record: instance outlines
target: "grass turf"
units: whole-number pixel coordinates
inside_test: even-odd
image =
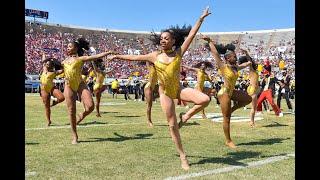
[[[283,118],[275,116],[273,112],[263,114],[264,119],[256,122],[256,128],[249,128],[249,122],[231,122],[231,137],[239,149],[235,150],[227,148],[224,144],[224,136],[221,123],[200,119],[190,119],[188,124],[180,130],[183,145],[192,168],[188,172],[181,170],[178,154],[170,137],[165,117],[158,102],[153,104],[152,118],[155,125],[152,129],[147,126],[146,115],[146,106],[144,102],[132,101],[125,101],[120,94],[117,99],[112,99],[110,95],[103,94],[101,104],[108,103],[100,106],[101,118],[95,117],[95,111],[83,120],[82,125],[78,126],[79,144],[71,145],[71,131],[65,102],[53,107],[51,113],[53,126],[46,129],[46,123],[43,104],[39,96],[25,96],[25,129],[25,153],[26,175],[27,179],[163,179],[167,177],[174,176],[226,167],[234,165],[244,165],[249,162],[262,160],[274,156],[294,153],[295,131],[295,117],[291,114],[285,114]],[[294,179],[295,163],[294,157],[288,159],[256,167],[247,168],[224,173],[199,177],[195,179]],[[220,107],[216,107],[214,99],[206,109],[206,113],[220,113]],[[250,110],[239,109],[233,114],[237,116],[249,116]],[[176,113],[186,111],[186,108],[176,107]],[[82,104],[77,103],[77,112],[83,111]],[[282,107],[287,111],[286,101],[282,101]]]

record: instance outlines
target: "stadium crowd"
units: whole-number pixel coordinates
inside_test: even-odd
[[[48,57],[53,57],[62,60],[66,57],[67,44],[73,40],[80,37],[85,37],[96,50],[99,53],[106,50],[112,50],[124,54],[142,54],[142,49],[139,43],[137,43],[137,37],[145,37],[146,47],[149,52],[157,48],[148,41],[148,35],[119,33],[107,31],[78,30],[73,28],[69,28],[56,26],[51,26],[40,23],[35,23],[30,21],[25,23],[25,74],[39,74],[41,67],[41,55],[44,51]],[[280,40],[277,44],[273,44],[266,48],[266,42],[262,40],[252,43],[235,39],[232,43],[241,48],[247,49],[257,64],[265,65],[267,61],[271,66],[273,75],[281,80],[284,69],[291,78],[290,89],[290,97],[293,98],[294,90],[295,64],[295,38],[285,38]],[[130,94],[139,91],[138,96],[143,97],[143,90],[135,87],[137,83],[143,88],[144,83],[139,82],[149,73],[146,67],[142,62],[116,61],[108,61],[108,68],[113,70],[111,78],[126,79],[133,75],[133,79],[129,79],[129,82],[120,82],[120,87],[128,90]],[[192,66],[196,64],[200,61],[213,59],[204,44],[198,43],[198,45],[189,49],[185,54],[183,58],[183,65]],[[245,90],[248,83],[247,74],[247,70],[239,72],[240,77],[237,82],[236,88]],[[219,85],[223,81],[215,67],[209,72],[216,77],[215,83]],[[186,73],[190,80],[196,80],[197,74],[191,71]],[[125,88],[127,83],[132,87]],[[249,35],[249,40],[254,35]],[[208,83],[207,86],[213,85]]]

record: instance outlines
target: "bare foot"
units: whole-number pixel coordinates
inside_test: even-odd
[[[226,142],[225,145],[233,149],[236,149],[237,148],[233,142],[231,140],[230,142]]]
[[[202,116],[203,119],[208,119],[204,113]]]
[[[183,122],[182,117],[185,113],[183,112],[182,111],[179,115],[180,120],[178,124],[179,128],[179,129],[183,126],[185,122]]]
[[[50,120],[47,124],[48,128],[50,126],[52,122]]]
[[[100,114],[96,114],[96,117],[101,117],[101,115]]]
[[[255,127],[255,123],[251,121],[250,123],[250,127],[254,128]]]
[[[150,121],[148,121],[148,126],[150,127],[154,127],[153,123]]]
[[[185,155],[184,156],[180,156],[181,164],[182,169],[186,170],[186,171],[190,169],[190,167],[187,159]]]
[[[73,139],[71,143],[74,144],[78,144],[78,140],[77,139]]]

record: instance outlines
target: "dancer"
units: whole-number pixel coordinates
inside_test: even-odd
[[[191,70],[197,72],[197,83],[195,87],[197,90],[203,93],[205,93],[204,90],[204,84],[206,80],[212,81],[211,76],[212,75],[208,75],[205,70],[209,67],[209,68],[213,68],[213,65],[209,62],[201,62],[197,64],[196,63],[195,68],[183,65],[182,67],[187,68],[185,69]],[[205,111],[203,108],[202,113],[202,117],[203,119],[207,119],[206,114],[205,116]]]
[[[110,57],[109,59],[117,59],[135,61],[147,61],[154,63],[159,83],[159,90],[161,106],[166,115],[169,127],[170,134],[175,144],[180,156],[181,166],[184,170],[190,169],[189,164],[182,146],[178,125],[176,117],[174,99],[180,99],[189,102],[193,102],[195,105],[184,115],[180,114],[180,120],[186,121],[192,117],[192,116],[200,111],[209,104],[209,97],[206,95],[198,91],[191,88],[180,89],[180,69],[182,57],[187,50],[199,29],[206,16],[210,15],[208,6],[204,11],[200,18],[192,28],[184,26],[182,28],[176,27],[172,27],[161,32],[160,37],[154,33],[151,37],[153,42],[161,45],[161,51],[155,51],[146,55],[115,55]]]
[[[232,112],[239,108],[243,107],[248,104],[252,101],[251,97],[243,91],[235,90],[235,84],[237,80],[238,76],[238,71],[252,64],[251,62],[247,62],[237,66],[237,59],[236,55],[234,51],[235,46],[229,44],[224,47],[221,45],[217,45],[217,49],[212,39],[211,41],[209,37],[201,35],[203,36],[200,38],[208,42],[210,47],[211,53],[225,81],[218,93],[217,96],[219,100],[223,116],[223,128],[226,140],[225,144],[231,148],[237,148],[231,139],[230,134],[230,120]],[[220,58],[220,54],[224,54],[224,56],[226,63]],[[231,100],[234,100],[234,104],[231,108]]]
[[[85,63],[82,69],[82,79],[88,87],[90,91],[93,95],[94,97],[93,90],[93,79],[94,75],[93,71],[93,67],[91,63]]]
[[[187,77],[186,70],[185,72],[182,66],[180,74],[180,80],[182,83],[181,89],[182,87],[182,89],[185,88],[190,87],[188,81],[186,79],[186,75]],[[184,108],[189,109],[188,103],[186,101],[182,101],[181,99],[177,101],[176,104],[179,105],[181,106],[179,107],[186,107]]]
[[[112,52],[104,52],[96,55],[88,56],[83,56],[85,50],[89,50],[89,43],[82,38],[79,39],[68,44],[67,48],[67,52],[68,56],[62,63],[64,68],[65,76],[65,84],[64,95],[65,97],[69,115],[72,133],[72,144],[78,144],[78,137],[76,128],[76,124],[78,124],[88,115],[94,110],[94,103],[91,94],[86,85],[83,81],[81,77],[81,70],[84,62],[88,61],[92,61],[103,57],[112,54]],[[84,112],[77,115],[78,118],[76,118],[76,103],[77,94],[78,94],[84,106]]]
[[[101,117],[99,109],[100,105],[100,103],[102,92],[104,92],[106,90],[107,86],[103,84],[105,78],[108,73],[112,72],[112,70],[106,71],[105,67],[102,63],[103,61],[102,59],[98,59],[92,63],[93,65],[93,72],[95,73],[96,79],[93,88],[93,92],[96,98],[96,109],[97,113],[96,115],[97,117]]]
[[[54,65],[59,63],[58,62],[57,60],[52,58],[46,58],[45,54],[43,52],[42,58],[42,62],[43,66],[41,74],[40,83],[41,81],[40,89],[41,87],[40,94],[43,102],[45,106],[45,111],[47,122],[47,126],[50,126],[52,122],[51,121],[51,111],[50,107],[57,105],[59,103],[63,102],[65,98],[60,90],[54,86],[53,81],[54,78],[58,75],[64,72],[62,71],[64,70],[59,70],[57,69],[61,69]],[[50,101],[52,95],[56,98],[53,101],[52,105],[50,106]]]
[[[146,63],[149,70],[148,79],[148,83],[145,85],[144,90],[144,94],[146,99],[147,107],[147,122],[149,127],[153,127],[153,124],[151,118],[151,113],[152,105],[154,97],[153,96],[153,92],[155,89],[155,88],[157,81],[157,76],[155,68],[153,63],[147,62]],[[144,44],[144,39],[140,38],[138,40],[143,50],[143,54],[147,54],[147,50]]]
[[[252,100],[251,104],[252,106],[250,113],[250,126],[253,127],[255,126],[255,122],[254,120],[255,114],[257,107],[257,96],[260,90],[259,87],[259,81],[258,83],[259,76],[257,70],[257,65],[252,59],[249,54],[246,50],[242,50],[242,53],[246,55],[239,58],[239,64],[241,64],[245,63],[249,61],[251,62],[251,65],[249,67],[249,75],[248,77],[249,81],[249,85],[247,88],[247,94],[251,96]]]

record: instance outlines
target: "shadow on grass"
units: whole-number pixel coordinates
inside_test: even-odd
[[[154,124],[154,126],[164,127],[168,127],[168,125],[166,124],[158,125]]]
[[[38,145],[40,143],[30,142],[26,142],[25,145]]]
[[[117,116],[113,116],[116,117],[140,117],[142,116],[132,115],[121,115]]]
[[[200,125],[198,122],[194,121],[195,122],[190,122],[184,123],[181,129],[183,129],[184,126],[189,126]]]
[[[100,114],[115,113],[121,113],[119,112],[110,112],[104,111],[106,112],[100,112]]]
[[[116,136],[118,137],[110,138],[90,138],[88,139],[92,139],[94,140],[84,141],[78,141],[81,142],[98,142],[105,141],[120,142],[128,140],[137,140],[150,139],[149,137],[153,136],[153,134],[136,134],[135,136],[131,137],[123,136],[117,133],[114,133],[115,137]]]
[[[203,164],[211,163],[224,164],[242,166],[247,166],[247,164],[238,161],[257,157],[262,153],[258,152],[246,151],[241,151],[239,152],[231,152],[227,154],[227,157],[209,157],[195,156],[191,156],[187,155],[187,157],[191,157],[200,158],[202,159],[197,162],[193,163],[190,163],[190,165]]]
[[[78,125],[76,126],[83,126],[95,124],[108,124],[104,122],[92,121],[90,122],[82,122]],[[63,124],[66,125],[70,125],[70,123],[65,123],[67,124]]]
[[[183,125],[183,126],[187,126],[200,125],[200,124],[196,122],[192,122],[190,123],[188,122]],[[156,126],[163,127],[167,127],[170,125],[164,124],[160,124],[162,125],[153,125]],[[182,127],[182,128],[183,128],[184,127]]]
[[[279,122],[273,122],[273,124],[271,124],[263,126],[261,127],[275,127],[288,126],[288,125],[277,123]]]
[[[87,122],[81,123],[77,126],[83,126],[95,124],[108,124],[104,122],[93,121],[91,122]]]
[[[278,143],[282,143],[282,141],[287,140],[292,138],[272,138],[270,139],[261,139],[260,141],[256,141],[245,143],[236,144],[239,146],[244,145],[270,145]]]

